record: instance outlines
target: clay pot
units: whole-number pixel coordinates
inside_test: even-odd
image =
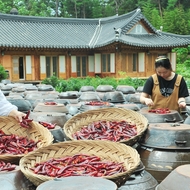
[[[0,189],[3,190],[35,190],[36,188],[24,175],[19,168],[19,166],[17,166],[15,170],[7,172],[0,172]]]
[[[4,87],[5,85],[2,83],[0,83],[0,89]]]
[[[2,80],[1,79],[1,83],[6,84],[4,85],[9,84],[12,82],[10,80],[6,79]]]
[[[54,91],[54,89],[52,85],[41,84],[37,86],[39,92],[40,91]]]
[[[97,190],[117,190],[117,186],[113,181],[98,177],[80,176],[73,176],[71,177],[67,177],[51,180],[45,182],[39,185],[36,190],[45,190],[49,189],[50,186],[52,190],[55,189],[64,190],[68,189],[73,190],[77,189],[86,190],[92,189]]]
[[[20,94],[9,94],[9,96],[5,97],[8,99],[6,100],[15,99],[24,99],[24,97]]]
[[[1,87],[1,90],[3,93],[8,91],[9,93],[12,89],[12,86],[5,85]]]
[[[185,98],[186,104],[186,105],[190,105],[190,96],[189,96]]]
[[[122,92],[120,91],[115,91],[113,92],[106,92],[103,97],[102,100],[107,102],[116,103],[121,103],[126,101],[124,96]]]
[[[146,171],[148,171],[159,183],[173,170],[179,166],[186,164],[190,164],[190,129],[189,125],[176,123],[150,123],[148,128],[144,135],[139,142],[139,146],[136,148],[139,153],[141,160],[145,166]]]
[[[25,87],[21,86],[22,87],[14,87],[12,88],[12,92],[19,92],[17,93],[21,92],[25,92],[26,88],[25,90]]]
[[[38,91],[38,88],[34,85],[25,85],[26,92],[27,91]]]
[[[129,178],[125,183],[125,184],[118,188],[118,190],[138,190],[155,190],[155,188],[158,184],[158,183],[154,177],[149,173],[145,170],[145,167],[141,161],[139,165],[136,169],[131,175]]]
[[[137,92],[142,92],[144,87],[145,86],[141,86],[137,87],[137,91],[136,89]]]
[[[80,96],[78,91],[65,91],[67,92],[63,92],[59,93],[59,98],[62,99],[78,99],[79,95]]]
[[[140,111],[140,109],[138,105],[133,103],[127,103],[123,102],[125,103],[115,103],[115,107],[121,108],[128,109],[135,111]]]
[[[142,94],[138,93],[133,93],[135,94],[129,94],[125,95],[125,99],[127,102],[136,103],[141,103],[140,100],[140,95]]]
[[[80,92],[84,92],[93,91],[94,93],[95,89],[93,86],[82,86],[79,91]]]
[[[100,101],[100,97],[98,96],[96,92],[82,92],[79,98],[77,99],[80,101]]]
[[[186,164],[178,167],[169,174],[156,188],[156,190],[189,190],[190,188],[190,164]]]
[[[14,98],[16,99],[8,99],[9,102],[14,105],[18,107],[18,111],[20,111],[26,113],[30,110],[32,109],[32,105],[31,104],[28,100],[22,99],[18,99]]]
[[[56,125],[54,129],[50,129],[51,134],[52,134],[54,139],[53,143],[55,143],[62,142],[66,140],[65,133],[64,135],[63,128],[61,127]]]
[[[30,114],[30,118],[34,120],[35,121],[43,121],[54,124],[55,123],[59,126],[63,127],[66,122],[68,119],[68,115],[66,113],[50,112],[31,112]]]
[[[99,109],[108,107],[112,107],[116,106],[112,103],[107,102],[103,102],[103,104],[101,105],[88,105],[85,103],[81,104],[80,109],[79,108],[80,112],[84,112],[90,110]]]
[[[45,101],[44,103],[38,103],[35,107],[33,111],[34,112],[55,112],[64,113],[68,113],[68,111],[67,107],[63,104],[56,104],[55,102],[55,105],[47,105]]]
[[[186,124],[190,124],[190,116],[187,116],[184,121],[183,123]]]
[[[98,87],[97,85],[96,91],[99,92],[110,92],[115,91],[114,87],[111,85],[99,85]]]
[[[73,116],[79,113],[80,112],[81,102],[80,102],[76,104],[69,103],[71,104],[66,105],[67,109],[68,109],[68,113],[72,116]]]
[[[140,109],[139,113],[141,113],[143,115],[148,119],[149,123],[167,123],[182,122],[180,123],[184,122],[184,120],[182,116],[180,115],[178,111],[174,110],[170,110],[170,113],[162,114],[158,114],[149,112],[149,108],[148,107],[144,107]]]
[[[67,120],[69,120],[70,116],[69,118],[68,114],[63,113],[49,112],[31,112],[29,117],[35,121],[40,122],[38,121],[45,122],[53,124],[57,124],[54,129],[51,129],[49,130],[53,136],[54,140],[53,143],[65,141],[65,136],[63,131],[63,127]]]
[[[119,85],[116,87],[116,91],[120,91],[124,94],[134,94],[136,91],[134,87],[133,86],[123,85]]]
[[[155,189],[158,184],[158,183],[154,177],[148,172],[145,170],[141,171],[142,172],[132,174],[128,180],[127,180],[125,184],[118,188],[118,190],[155,190]]]

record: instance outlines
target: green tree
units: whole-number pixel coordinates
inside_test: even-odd
[[[185,10],[181,7],[177,8],[173,9],[175,10],[170,11],[166,11],[164,12],[163,21],[164,31],[174,33],[183,35],[188,34],[189,34],[188,25],[188,19],[184,11]]]
[[[162,26],[162,19],[160,15],[159,16],[159,12],[158,9],[155,8],[153,4],[150,3],[150,0],[148,1],[143,5],[142,10],[142,11],[145,16],[149,21],[155,28],[160,29],[160,26]]]
[[[92,17],[95,18],[99,18],[104,17],[101,15],[103,15],[102,11],[102,7],[99,0],[95,0],[93,1],[92,10]]]

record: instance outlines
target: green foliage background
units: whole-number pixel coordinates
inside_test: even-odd
[[[145,80],[140,79],[136,78],[132,78],[128,77],[122,79],[118,79],[109,77],[102,78],[98,77],[94,77],[78,78],[70,78],[66,80],[62,79],[57,79],[57,77],[53,76],[52,77],[44,79],[42,82],[42,84],[49,84],[53,86],[58,92],[75,91],[79,91],[82,86],[92,86],[96,89],[99,85],[111,85],[115,88],[119,85],[126,85],[133,86],[136,90],[139,86],[143,86],[145,81]]]
[[[4,67],[0,64],[0,81],[1,81],[8,78],[8,73],[6,72]]]
[[[0,0],[0,12],[9,14],[12,8],[16,8],[18,10],[18,14],[23,15],[37,16],[48,17],[54,17],[77,18],[98,18],[107,17],[115,15],[121,15],[127,13],[136,9],[139,7],[142,11],[145,16],[148,20],[155,28],[160,29],[160,26],[163,26],[163,31],[178,34],[190,34],[190,0],[126,0],[5,0]]]

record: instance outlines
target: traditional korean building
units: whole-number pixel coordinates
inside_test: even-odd
[[[164,32],[153,27],[139,8],[125,15],[94,19],[64,18],[24,16],[12,14],[0,14],[0,62],[9,73],[11,81],[40,81],[53,75],[66,79],[72,77],[98,76],[103,77],[107,76],[119,78],[123,72],[128,76],[133,77],[147,77],[154,73],[154,60],[159,55],[167,55],[170,59],[175,71],[176,61],[176,54],[171,52],[174,47],[187,47],[190,43],[190,35],[179,35]]]

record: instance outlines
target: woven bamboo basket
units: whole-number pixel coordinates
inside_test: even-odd
[[[106,141],[92,140],[85,140],[81,141],[66,141],[53,144],[46,147],[41,148],[36,151],[32,152],[25,156],[21,158],[19,165],[22,172],[33,184],[37,186],[46,181],[54,179],[48,176],[36,174],[29,168],[33,167],[37,163],[43,162],[48,160],[52,158],[62,158],[68,156],[72,156],[76,154],[86,154],[100,157],[102,161],[105,160],[113,161],[118,163],[122,162],[126,170],[126,172],[116,174],[111,176],[103,177],[112,181],[116,183],[118,187],[124,184],[129,177],[133,173],[140,163],[140,157],[136,149],[122,143]]]
[[[39,139],[40,141],[37,145],[37,149],[41,147],[47,146],[53,143],[53,137],[49,130],[44,127],[37,122],[32,121],[34,122],[29,123],[30,127],[29,128],[25,128],[20,126],[19,122],[12,117],[5,116],[1,116],[0,119],[0,129],[6,134],[11,135],[9,134],[14,134],[20,137],[25,137],[30,140],[34,140],[36,143]],[[7,161],[5,162],[19,163],[20,158],[24,156],[24,154],[13,155],[11,154],[0,154],[0,160]]]
[[[110,121],[119,121],[124,120],[130,123],[132,123],[136,124],[137,130],[137,135],[134,136],[128,140],[123,140],[118,142],[124,143],[131,146],[135,144],[142,136],[146,130],[148,126],[148,121],[146,117],[139,113],[129,109],[110,107],[108,108],[104,108],[93,110],[89,110],[85,112],[76,115],[71,118],[64,124],[63,129],[65,135],[67,140],[77,140],[72,137],[72,136],[75,132],[79,131],[82,127],[96,121],[101,121],[105,120]]]

